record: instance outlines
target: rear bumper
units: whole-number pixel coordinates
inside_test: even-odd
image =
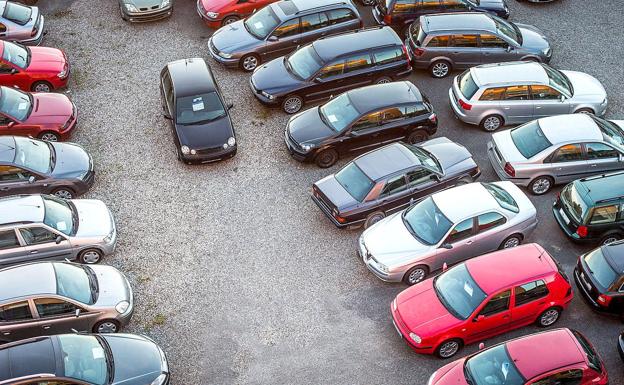
[[[555,201],[552,208],[553,214],[560,228],[568,238],[577,243],[595,243],[599,242],[599,238],[581,238],[577,233],[573,232],[569,229],[561,216],[559,212],[559,207]]]
[[[352,223],[341,223],[336,220],[326,206],[313,194],[312,193],[311,197],[314,202],[321,210],[331,221],[335,226],[339,228],[343,228],[351,224]]]
[[[524,186],[524,187],[528,186],[530,182],[530,178],[513,178],[508,175],[502,168],[494,152],[494,146],[490,140],[487,144],[487,148],[488,158],[495,172],[501,181],[509,181],[517,185]]]
[[[453,92],[452,85],[449,89],[449,103],[456,117],[460,120],[466,123],[474,125],[478,125],[481,123],[475,118],[470,116],[463,112],[459,105],[457,103]]]

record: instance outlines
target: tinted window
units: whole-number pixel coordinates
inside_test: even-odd
[[[324,122],[339,133],[352,123],[359,115],[359,113],[352,104],[348,93],[344,93],[339,96],[331,100],[319,108],[321,118]]]
[[[389,179],[386,183],[380,195],[381,196],[386,196],[400,192],[406,190],[406,181],[404,175],[400,175],[400,176]]]
[[[340,60],[329,64],[322,68],[318,76],[321,78],[327,78],[343,74],[345,67],[345,63],[343,59]]]
[[[467,10],[467,7],[463,0],[442,0],[442,5],[443,9],[448,10]]]
[[[15,231],[11,229],[11,230],[0,231],[0,250],[7,249],[11,249],[20,246],[19,242],[16,236]]]
[[[300,19],[296,18],[283,23],[275,29],[272,35],[277,37],[282,38],[288,37],[296,35],[300,33],[300,28],[299,20]]]
[[[471,47],[473,48],[478,46],[477,41],[477,35],[452,35],[450,46],[455,47]]]
[[[484,214],[478,216],[478,232],[480,233],[503,224],[506,222],[506,218],[500,214],[495,212],[492,212]]]
[[[357,54],[349,57],[348,56],[345,62],[345,73],[356,71],[369,68],[372,64],[370,53],[366,52],[366,53]]]
[[[439,35],[441,36],[436,36],[432,38],[431,39],[427,45],[427,47],[447,47],[449,42],[449,36],[447,35]]]
[[[605,259],[600,247],[594,250],[586,254],[583,258],[589,269],[589,273],[593,276],[600,286],[608,290],[618,277],[618,274]]]
[[[502,39],[494,35],[484,34],[480,36],[481,46],[481,47],[488,48],[506,48],[508,45],[508,43]]]
[[[596,207],[593,211],[592,217],[590,221],[591,224],[597,224],[614,223],[616,219],[618,211],[618,205],[612,205],[608,206]]]
[[[546,137],[541,129],[537,120],[535,120],[515,128],[510,131],[511,138],[519,152],[526,158],[528,159],[536,155],[546,149],[552,146],[552,144]]]
[[[440,8],[440,0],[422,0],[421,9],[423,12],[434,11]]]
[[[360,202],[367,196],[374,184],[361,170],[355,163],[350,163],[334,175],[339,184],[355,199]]]
[[[337,9],[326,12],[329,18],[329,24],[332,25],[340,23],[347,21],[356,19],[356,17],[351,10],[347,9]]]
[[[580,385],[583,375],[583,371],[579,369],[573,369],[560,372],[549,376],[543,379],[537,381],[532,384],[536,385]]]
[[[204,122],[209,122],[225,115],[225,109],[219,97],[216,92],[211,92],[204,94],[181,97],[177,99],[176,107],[177,113],[177,123],[184,125],[185,124],[196,124]]]
[[[467,70],[460,76],[459,81],[459,87],[460,91],[466,99],[470,100],[472,98],[479,88],[474,81],[471,75],[470,70]]]
[[[45,243],[54,242],[57,235],[44,228],[40,227],[32,227],[30,228],[23,228],[19,230],[24,240],[28,245],[41,244]]]
[[[510,86],[506,88],[506,92],[504,98],[504,100],[528,100],[528,86],[520,85],[518,86]]]
[[[582,150],[580,144],[570,144],[561,147],[557,150],[551,160],[552,163],[563,162],[576,161],[583,160],[583,155]]]
[[[519,208],[516,202],[511,195],[505,190],[499,186],[491,183],[482,183],[483,187],[490,193],[501,207],[507,210],[517,213],[519,212]]]
[[[444,272],[434,279],[434,288],[438,297],[447,310],[458,318],[466,320],[487,297],[483,291],[474,280],[468,271],[465,264],[463,263]]]
[[[429,109],[423,104],[417,104],[415,105],[411,105],[402,107],[403,113],[407,117],[414,117],[423,115],[428,114],[430,113]]]
[[[403,108],[397,107],[389,107],[391,108],[387,108],[382,111],[383,117],[383,122],[386,123],[403,120],[404,119]]]
[[[496,295],[491,299],[488,302],[478,315],[486,316],[495,314],[509,309],[509,304],[510,300],[511,290],[507,290],[503,292]]]
[[[29,173],[19,168],[7,165],[0,165],[0,182],[11,182],[28,179]]]
[[[542,85],[531,85],[531,95],[533,99],[538,100],[557,100],[560,98],[561,94],[557,91],[548,86]]]
[[[418,9],[417,0],[397,0],[394,6],[393,11],[396,13],[409,13],[414,12]],[[424,0],[427,2],[431,2],[432,1],[437,2],[440,0]]]
[[[526,384],[525,380],[520,374],[512,359],[508,354],[505,344],[501,344],[478,353],[467,360],[464,368],[464,372],[468,383],[475,385],[521,385]]]
[[[514,289],[515,301],[515,306],[519,306],[523,304],[531,302],[535,300],[546,296],[549,291],[543,280],[539,280],[520,286],[519,286]]]
[[[564,187],[561,193],[561,200],[567,208],[569,213],[575,218],[577,222],[581,222],[585,216],[587,212],[588,206],[584,201],[574,185],[574,183],[571,183]]]
[[[38,312],[40,317],[49,317],[53,316],[74,314],[76,310],[76,306],[72,304],[59,299],[49,298],[43,299],[35,299],[34,301]]]
[[[479,100],[484,101],[494,101],[501,100],[503,97],[505,93],[505,87],[498,87],[496,88],[489,88],[484,91],[481,96]]]
[[[587,158],[590,159],[596,159],[615,158],[619,157],[619,152],[611,147],[605,144],[601,143],[585,143]]]
[[[316,30],[328,26],[328,21],[327,17],[324,12],[320,14],[313,14],[301,17],[301,32],[307,32]]]
[[[422,168],[407,173],[407,179],[409,187],[414,187],[427,182],[431,181],[432,172],[426,169]]]
[[[3,17],[14,22],[18,24],[23,25],[27,24],[30,20],[32,12],[32,8],[19,4],[8,1],[6,4],[4,12]]]
[[[373,56],[376,64],[386,64],[395,62],[400,61],[404,59],[404,53],[400,47],[387,47],[373,52]]]
[[[26,320],[32,319],[32,315],[27,301],[23,301],[25,302],[21,302],[0,307],[0,322],[6,322]]]
[[[454,243],[463,240],[472,236],[473,228],[473,219],[472,218],[465,220],[456,225],[447,238],[445,243]]]
[[[286,67],[289,72],[302,79],[307,79],[318,71],[323,63],[311,44],[296,51],[290,56],[288,58],[286,62]]]
[[[357,122],[353,124],[352,129],[353,131],[357,131],[366,129],[374,127],[377,127],[382,120],[383,117],[382,112],[376,112],[366,115],[358,120]]]

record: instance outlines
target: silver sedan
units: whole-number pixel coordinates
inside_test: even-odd
[[[16,2],[0,0],[0,38],[4,40],[12,41],[27,45],[39,45],[43,39],[44,33],[44,18],[41,14],[38,7],[33,7],[22,4]]]

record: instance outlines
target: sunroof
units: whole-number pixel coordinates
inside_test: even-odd
[[[283,1],[278,3],[278,5],[281,9],[286,15],[290,15],[294,14],[299,11],[295,4],[293,2],[289,1]]]

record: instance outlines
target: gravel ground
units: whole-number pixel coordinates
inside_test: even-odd
[[[231,160],[208,166],[185,166],[176,161],[170,128],[161,115],[158,93],[158,74],[167,61],[188,57],[207,57],[206,41],[211,32],[203,26],[195,10],[195,0],[178,0],[171,20],[133,26],[120,20],[116,0],[40,0],[50,32],[43,44],[64,49],[71,59],[73,72],[68,92],[78,106],[80,123],[73,140],[85,146],[95,158],[99,178],[89,196],[106,201],[116,215],[120,239],[116,255],[106,261],[122,269],[132,280],[136,297],[136,312],[128,331],[147,334],[161,344],[167,353],[173,373],[172,384],[425,384],[429,374],[445,362],[413,353],[397,336],[390,321],[389,302],[405,286],[382,283],[372,276],[355,256],[356,231],[338,231],[309,200],[310,185],[345,162],[328,171],[295,162],[285,151],[282,134],[287,115],[261,107],[248,91],[248,75],[212,65],[227,98],[236,105],[232,112],[239,141],[238,155]],[[513,20],[533,24],[544,30],[554,43],[554,66],[588,72],[602,81],[610,96],[609,117],[624,117],[624,72],[620,64],[624,58],[622,14],[624,6],[620,0],[563,0],[547,5],[527,5],[509,0]],[[440,118],[439,134],[466,144],[484,171],[482,180],[496,180],[484,150],[488,134],[455,121],[446,98],[451,79],[433,80],[425,72],[415,72],[411,80],[429,95]],[[595,314],[577,297],[558,325],[578,328],[594,342],[607,364],[613,385],[624,383],[621,363],[614,346],[622,324]],[[556,226],[549,207],[556,193],[534,199],[541,223],[531,240],[547,248],[571,272],[577,256],[586,249],[570,243]],[[532,326],[486,341],[487,345],[538,330]],[[362,7],[362,12],[371,24],[370,10]],[[475,351],[472,345],[464,353]]]

